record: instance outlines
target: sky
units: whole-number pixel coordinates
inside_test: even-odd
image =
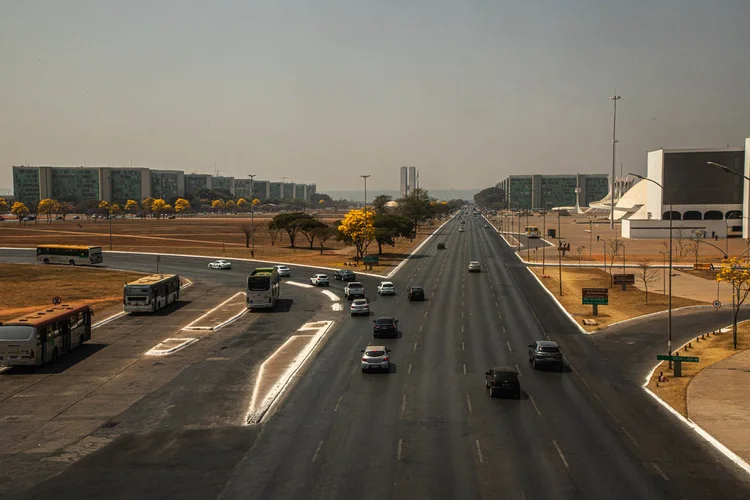
[[[0,4],[0,188],[12,188],[11,165],[130,165],[234,176],[316,183],[319,191],[357,189],[369,173],[368,189],[398,189],[400,165],[413,165],[420,169],[420,186],[429,189],[484,188],[512,174],[605,173],[611,170],[613,110],[610,96],[617,92],[617,165],[626,171],[644,172],[648,149],[741,146],[750,134],[750,25],[750,0],[534,0],[522,2],[503,0],[316,0],[214,0],[117,0],[25,0]]]

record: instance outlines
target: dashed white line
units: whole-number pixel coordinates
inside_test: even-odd
[[[468,408],[470,414],[473,413],[472,407],[469,395],[466,396]]]
[[[409,364],[408,369],[407,375],[408,373],[410,376],[412,369],[412,364]]]
[[[423,329],[423,325],[421,325],[419,329],[419,332],[422,332]]]
[[[465,346],[464,342],[461,342],[461,350],[463,351],[465,350]]]
[[[540,415],[541,417],[541,413],[532,396],[530,395],[529,394],[529,399],[534,407],[535,410],[539,417]]]
[[[501,313],[498,312],[498,315],[499,319],[502,319],[502,317]]]
[[[462,325],[461,328],[461,332],[464,333],[464,325]]]
[[[481,447],[479,442],[478,439],[476,441],[475,439],[476,445],[479,461],[481,463],[483,463],[483,456],[481,451]]]
[[[334,409],[333,411],[335,412],[338,411],[340,405],[343,398],[343,395],[341,395],[338,399]],[[355,368],[356,370],[356,367]]]
[[[569,465],[559,446],[554,439],[552,442],[556,449],[562,461],[566,467],[567,468],[569,468]]]
[[[402,456],[402,448],[403,440],[401,439],[400,438],[398,442],[397,461],[400,461]]]
[[[314,462],[317,460],[318,454],[323,445],[323,441],[320,441],[316,449],[312,459],[312,462]]]
[[[656,463],[652,463],[652,465],[657,472],[665,481],[669,481],[669,479],[666,475]]]
[[[506,344],[510,352],[512,352],[512,348],[509,342],[510,341],[506,341]]]
[[[416,349],[418,344],[419,343],[415,341],[414,345],[413,346],[413,352],[417,350]]]
[[[498,303],[499,302],[495,301],[495,306],[498,307]]]
[[[622,426],[621,427],[622,431],[626,434],[629,439],[639,448],[640,448],[640,445],[638,443],[628,431]]]
[[[405,393],[402,397],[402,401],[401,410],[402,414],[405,410],[406,402],[406,397]]]
[[[427,310],[424,314],[425,319],[428,315],[429,310],[428,312]]]
[[[504,326],[502,327],[503,333],[506,333],[506,330]]]

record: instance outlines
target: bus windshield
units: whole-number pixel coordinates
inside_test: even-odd
[[[30,340],[33,334],[34,327],[30,326],[18,326],[9,325],[5,326],[0,326],[0,340],[11,341],[23,341]]]
[[[251,291],[266,291],[270,290],[270,276],[249,276],[248,279],[248,289]]]
[[[126,285],[125,288],[125,293],[126,295],[135,294],[139,294],[148,293],[150,287],[147,285],[143,286],[135,285]]]

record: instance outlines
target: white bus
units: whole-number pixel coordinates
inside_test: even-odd
[[[39,245],[36,250],[36,254],[37,262],[41,262],[45,264],[55,263],[60,264],[78,265],[87,264],[95,264],[103,262],[102,247],[94,246],[68,245]]]
[[[540,232],[538,227],[536,226],[526,226],[525,231],[526,236],[529,238],[540,238]]]
[[[129,283],[125,284],[123,294],[123,307],[125,312],[154,312],[165,306],[174,302],[179,299],[180,285],[180,279],[178,275],[172,275],[157,274],[143,277]]]
[[[0,323],[0,365],[11,366],[22,365],[39,366],[47,362],[56,360],[60,356],[79,346],[91,338],[91,319],[94,311],[86,304],[73,305],[61,304],[5,322]]]
[[[280,295],[280,284],[281,280],[277,269],[272,267],[266,268],[257,268],[248,276],[246,289],[247,299],[247,308],[252,309],[274,309]]]

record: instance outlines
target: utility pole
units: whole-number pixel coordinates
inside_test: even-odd
[[[251,182],[251,202],[250,200],[251,206],[251,235],[252,241],[251,256],[254,260],[254,235],[255,231],[254,224],[254,178],[257,174],[247,174],[250,178]]]
[[[612,153],[611,192],[611,204],[610,225],[610,229],[614,229],[614,219],[615,197],[615,170],[616,148],[616,110],[617,100],[621,99],[621,96],[615,95],[609,97],[613,102],[614,107],[613,122]]]
[[[366,189],[367,179],[372,175],[369,174],[365,175],[360,175],[360,177],[364,179],[364,230],[363,235],[364,253],[364,257],[368,256],[367,255],[367,224],[368,220],[367,201],[367,187]]]

